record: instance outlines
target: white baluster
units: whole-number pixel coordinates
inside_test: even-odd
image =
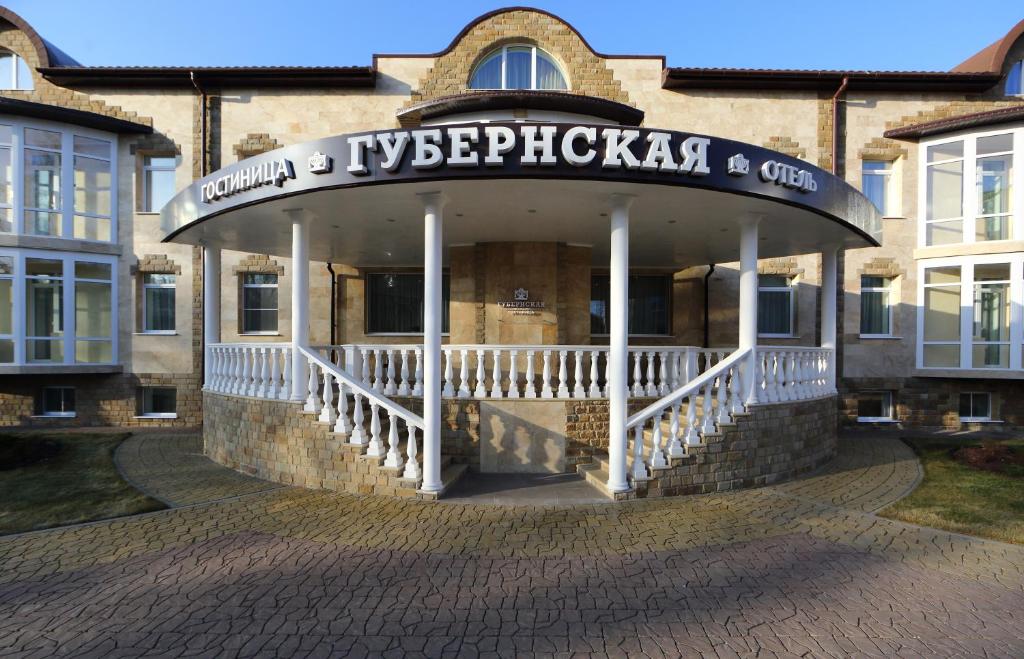
[[[253,348],[246,348],[243,353],[243,363],[242,384],[240,394],[246,396],[251,396],[253,391],[252,380],[252,358]]]
[[[681,373],[682,358],[683,356],[681,352],[677,350],[673,350],[670,354],[670,365],[671,369],[670,374],[670,390],[674,391],[684,384],[680,379]]]
[[[339,386],[336,415],[336,419],[334,427],[334,433],[348,436],[350,429],[348,418],[348,404],[344,381],[338,379],[337,381]]]
[[[366,455],[373,457],[379,457],[384,455],[384,449],[380,434],[379,404],[375,401],[371,399],[370,408],[370,440],[368,444]]]
[[[553,398],[553,392],[551,386],[550,359],[551,350],[544,350],[542,355],[543,357],[542,382],[542,387],[541,398]]]
[[[558,376],[559,380],[557,392],[559,398],[569,398],[569,392],[567,378],[567,350],[559,350],[559,365]]]
[[[403,477],[410,480],[414,480],[418,481],[421,477],[421,470],[417,458],[416,428],[410,424],[407,424],[408,433],[407,448],[407,458]]]
[[[479,398],[485,398],[487,395],[487,391],[485,381],[485,374],[484,351],[485,350],[479,349],[476,352],[476,357],[477,361],[476,366],[476,384],[474,392],[474,397]]]
[[[503,398],[503,391],[501,385],[501,379],[502,379],[500,362],[501,360],[501,349],[493,349],[493,356],[492,379],[492,385],[490,393],[491,398]]]
[[[232,393],[239,395],[244,395],[245,389],[244,390],[245,354],[245,349],[239,346],[234,349],[235,355],[235,374],[234,383],[232,389]]]
[[[262,398],[268,397],[272,398],[273,384],[271,380],[270,366],[269,362],[273,355],[273,348],[261,348],[262,356],[261,381],[258,395]]]
[[[742,398],[743,386],[743,368],[739,362],[730,369],[729,376],[729,409],[732,416],[743,412],[745,408]]]
[[[687,350],[685,357],[685,363],[684,380],[682,384],[687,384],[698,376],[698,370],[699,366],[698,361],[699,352],[694,350]]]
[[[659,380],[657,392],[659,396],[666,396],[669,392],[668,354],[665,350],[659,353],[660,368],[659,371]]]
[[[638,351],[630,350],[629,353],[633,358],[633,367],[632,376],[633,380],[632,389],[632,395],[635,397],[639,397],[644,395],[644,388],[642,383],[641,364],[643,353],[642,351]]]
[[[806,383],[806,369],[805,367],[806,351],[797,351],[795,354],[795,362],[794,373],[796,398],[799,400],[806,399],[808,395]]]
[[[779,366],[777,351],[766,352],[766,363],[765,368],[766,388],[767,402],[774,403],[780,401],[778,380],[779,376],[778,372]]]
[[[632,474],[634,481],[648,479],[646,466],[644,462],[644,449],[643,430],[644,424],[641,422],[634,427],[634,448],[633,457]]]
[[[362,394],[356,391],[353,398],[353,412],[352,427],[349,439],[349,444],[361,445],[366,443],[365,435],[363,425],[364,421],[363,414],[363,398]]]
[[[381,392],[383,388],[382,363],[382,349],[374,349],[373,352],[374,361],[373,368],[373,378],[372,389],[377,392]]]
[[[582,398],[586,397],[586,391],[583,380],[583,357],[584,353],[581,349],[574,352],[574,379],[573,398]]]
[[[600,353],[598,350],[589,350],[590,364],[589,379],[590,379],[588,396],[592,398],[601,398],[601,389],[598,381],[599,365],[598,365]]]
[[[468,350],[460,350],[460,356],[461,360],[460,367],[460,380],[458,392],[458,398],[468,398],[470,395],[468,369]]]
[[[272,347],[270,350],[270,380],[267,392],[268,397],[272,399],[278,398],[280,390],[280,356],[278,347]]]
[[[685,456],[685,452],[680,442],[680,420],[679,415],[681,403],[674,403],[671,407],[671,411],[669,435],[670,435],[666,450],[667,458],[680,458]]]
[[[714,420],[714,405],[712,391],[712,386],[715,378],[709,378],[705,384],[702,401],[702,418],[701,433],[705,436],[710,433],[713,433],[715,429]]]
[[[401,358],[401,367],[400,372],[401,380],[397,390],[397,395],[404,396],[410,395],[411,391],[409,380],[408,355],[408,350],[403,348],[400,352]]]
[[[668,465],[662,444],[662,436],[663,410],[652,418],[653,425],[652,434],[652,444],[650,462],[651,469],[658,468],[667,467]]]
[[[717,378],[717,390],[716,394],[717,402],[716,419],[719,424],[726,424],[731,422],[731,417],[729,411],[727,373],[723,371]]]
[[[412,391],[412,395],[418,397],[423,395],[423,375],[422,352],[422,348],[416,347],[414,350],[415,362],[414,381]],[[446,381],[446,391],[451,386],[449,381],[451,376],[450,368],[445,373]],[[446,396],[451,396],[452,394],[446,393],[442,394]],[[447,358],[450,359],[450,353],[446,353]]]
[[[372,385],[369,374],[370,362],[369,358],[371,353],[368,349],[362,348],[360,349],[361,359],[361,381],[364,386],[369,387]]]
[[[696,446],[701,444],[701,439],[698,430],[696,409],[697,405],[698,391],[694,391],[687,399],[686,432],[685,431],[684,441],[687,446]]]
[[[403,465],[403,460],[399,451],[398,441],[397,418],[393,413],[389,412],[389,422],[388,449],[384,464],[385,467],[395,469],[401,469]]]
[[[537,398],[537,393],[535,383],[535,351],[531,350],[527,350],[526,355],[525,393],[523,397],[530,399]]]
[[[210,371],[211,375],[210,379],[204,383],[204,388],[211,391],[217,392],[217,383],[219,375],[218,368],[218,347],[211,345],[207,347],[206,353],[206,357],[209,361],[211,365]]]
[[[516,399],[520,398],[520,394],[517,367],[518,350],[510,350],[510,368],[509,377],[508,398]]]
[[[449,398],[454,397],[455,391],[453,384],[452,351],[450,348],[445,348],[443,354],[445,359],[444,378],[444,383],[442,392],[442,396]],[[422,379],[420,372],[421,351],[417,348],[417,386],[420,387],[420,392],[416,395],[422,395],[422,387],[421,383]]]
[[[779,395],[781,401],[788,401],[792,399],[792,393],[790,353],[786,352],[781,352],[779,358],[779,374],[781,377],[779,385]]]
[[[318,385],[317,365],[313,361],[308,361],[308,367],[309,375],[307,385],[307,395],[305,404],[303,408],[305,412],[318,412],[318,393],[317,389]]]
[[[323,376],[322,397],[323,406],[320,412],[319,419],[320,422],[333,425],[336,420],[336,410],[334,406],[333,395],[333,374],[329,372],[325,367],[322,371]]]
[[[606,384],[604,390],[603,395],[606,399],[609,395],[610,371],[610,353],[606,352],[605,355],[605,359],[604,380]],[[627,384],[627,393],[628,391],[628,382]],[[628,355],[627,358],[628,361]]]
[[[279,400],[286,400],[290,399],[292,388],[291,376],[292,378],[291,357],[292,353],[290,347],[285,347],[281,349],[283,369],[282,378],[283,385],[279,394]]]
[[[656,376],[655,357],[656,353],[653,351],[649,351],[646,353],[647,359],[646,365],[645,394],[649,397],[654,397],[658,395],[658,389],[656,383]]]
[[[392,349],[387,349],[383,352],[386,359],[386,379],[383,391],[385,395],[393,396],[397,393],[395,360],[396,350]]]

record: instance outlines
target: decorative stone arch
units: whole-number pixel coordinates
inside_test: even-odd
[[[446,50],[436,54],[435,62],[413,92],[405,107],[427,100],[463,93],[467,90],[471,73],[482,58],[498,47],[512,43],[528,43],[544,50],[561,65],[570,85],[570,93],[594,96],[632,105],[627,94],[606,64],[604,57],[594,51],[572,26],[552,14],[532,9],[508,9],[486,14],[467,26],[453,41]]]
[[[172,153],[177,156],[181,156],[181,146],[169,137],[161,133],[155,132],[150,134],[139,136],[129,147],[129,152],[133,155],[140,153]]]
[[[901,268],[894,258],[888,257],[876,257],[865,263],[857,272],[858,275],[871,276],[890,277],[894,278],[904,276],[907,274],[906,270]]]
[[[770,136],[762,145],[762,146],[795,158],[806,159],[806,150],[798,142],[787,136]]]
[[[181,266],[164,254],[159,255],[147,254],[138,259],[138,262],[130,268],[131,274],[170,274],[181,275]]]
[[[232,147],[233,152],[239,160],[254,156],[279,148],[283,145],[267,133],[249,133],[239,142]]]
[[[806,270],[798,267],[796,258],[789,257],[785,258],[780,258],[763,260],[758,262],[758,275],[781,275],[793,277],[802,276]]]
[[[858,158],[861,160],[872,160],[893,162],[900,158],[906,158],[908,155],[908,149],[901,143],[891,139],[880,137],[876,137],[863,145],[858,151]]]
[[[276,260],[271,259],[269,255],[249,254],[240,261],[233,269],[233,274],[238,275],[248,273],[273,274],[280,276],[284,274],[284,267],[278,264]]]

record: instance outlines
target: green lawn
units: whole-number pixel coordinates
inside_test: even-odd
[[[910,495],[881,511],[882,516],[921,525],[1024,545],[1024,465],[1007,464],[1000,473],[970,467],[954,459],[953,452],[965,446],[983,446],[982,442],[952,438],[919,437],[903,439],[915,450],[924,468],[924,480]],[[1024,439],[992,440],[991,446],[1002,445],[1018,456],[1024,453]]]
[[[48,432],[0,433],[0,534],[14,533],[163,509],[164,505],[134,489],[118,475],[113,460],[114,449],[131,433],[66,433]]]

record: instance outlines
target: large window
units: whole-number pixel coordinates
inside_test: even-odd
[[[550,55],[535,46],[529,45],[508,45],[490,53],[475,69],[470,80],[469,89],[503,89],[568,90],[568,83],[566,77]]]
[[[14,90],[29,91],[35,89],[31,71],[24,59],[18,55],[5,49],[0,49],[0,90]]]
[[[419,334],[423,333],[424,293],[424,282],[422,273],[368,272],[365,278],[366,288],[366,333],[371,334]],[[450,275],[442,274],[442,333],[448,333],[450,328]]]
[[[919,318],[919,331],[922,337],[919,346],[919,365],[925,368],[1002,369],[1021,370],[1024,337],[1013,301],[1024,294],[1024,254],[1011,254],[937,259],[924,262],[921,267],[921,292],[922,306]]]
[[[265,273],[247,273],[242,276],[242,334],[276,334],[278,330],[278,275]]]
[[[867,337],[876,336],[892,336],[892,312],[891,291],[893,279],[888,277],[874,276],[861,276],[861,321],[860,334]]]
[[[795,278],[783,275],[760,275],[758,293],[758,335],[768,337],[789,337],[794,335],[795,319]]]
[[[1013,203],[1015,180],[1019,175],[1014,169],[1014,147],[1023,139],[1010,130],[927,144],[925,148],[925,180],[923,201],[925,212],[921,242],[927,246],[1014,239],[1016,233],[1014,226],[1016,209]]]
[[[93,241],[112,242],[116,236],[116,201],[115,154],[113,138],[107,134],[42,122],[28,124],[5,122],[0,125],[0,233],[15,233]],[[13,172],[20,172],[16,181]]]
[[[115,276],[116,257],[31,250],[16,252],[0,252],[0,364],[106,364],[116,362],[116,280]]]
[[[176,278],[175,274],[143,274],[143,295],[142,302],[143,324],[143,332],[150,333],[170,333],[175,331],[175,300]]]
[[[651,275],[630,275],[628,279],[628,317],[627,322],[628,334],[636,336],[654,335],[661,336],[670,334],[670,304],[672,285],[672,276],[667,274],[655,274]],[[592,335],[608,335],[610,330],[610,286],[609,275],[593,275],[592,280],[590,311]]]
[[[176,157],[172,155],[148,155],[144,157],[143,168],[142,205],[140,209],[144,212],[157,212],[173,197],[176,188],[175,179]]]
[[[862,166],[862,190],[864,194],[876,207],[883,216],[890,216],[895,214],[893,210],[895,195],[892,190],[893,182],[893,162],[865,160]]]

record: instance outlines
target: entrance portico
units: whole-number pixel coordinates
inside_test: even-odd
[[[428,495],[444,489],[442,411],[444,399],[601,401],[605,436],[595,444],[608,455],[595,471],[609,494],[631,493],[642,483],[669,476],[714,434],[724,432],[755,405],[826,399],[834,394],[836,249],[874,244],[879,220],[867,201],[845,183],[800,161],[752,145],[667,131],[564,124],[471,124],[416,131],[388,131],[330,138],[266,153],[213,174],[176,197],[163,211],[168,240],[204,244],[211,276],[219,248],[292,255],[292,332],[289,344],[220,344],[215,319],[207,318],[207,394],[297,401],[338,436]],[[444,344],[442,333],[444,264],[452,245],[522,242],[581,245],[590,251],[591,266],[608,271],[607,347],[592,344]],[[376,343],[309,346],[309,259],[363,268],[423,266],[423,343],[391,345]],[[714,350],[631,342],[627,327],[630,267],[669,268],[740,261],[739,346]],[[823,269],[821,348],[757,347],[757,258],[821,252]],[[507,290],[508,312],[528,310],[527,289]],[[533,424],[518,407],[521,425],[520,440]],[[219,279],[206,277],[207,291]]]

